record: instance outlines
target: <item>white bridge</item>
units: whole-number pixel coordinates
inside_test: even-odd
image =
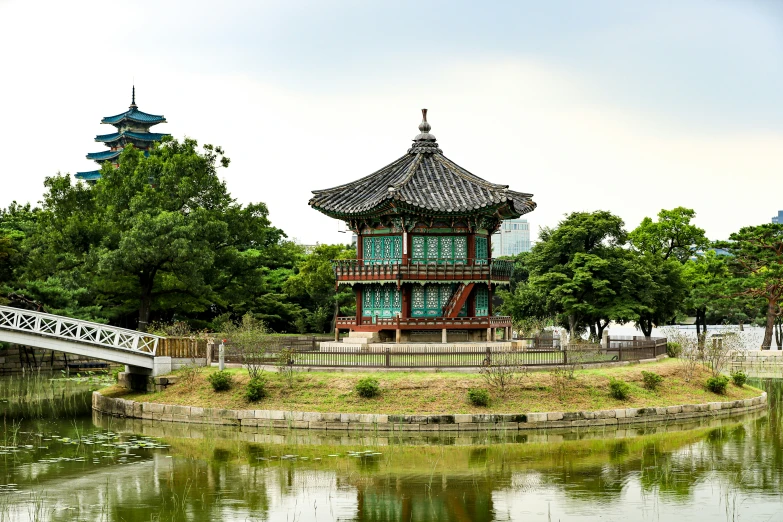
[[[66,317],[3,306],[0,306],[0,341],[41,348],[95,358],[118,363],[145,370],[157,375],[157,363],[167,364],[170,372],[170,358],[158,357],[156,362],[156,352],[160,336]],[[166,371],[164,367],[159,371]]]

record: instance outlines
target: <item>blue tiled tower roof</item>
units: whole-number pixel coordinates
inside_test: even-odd
[[[112,116],[104,117],[101,121],[101,123],[115,125],[121,123],[126,120],[128,120],[139,123],[152,124],[165,123],[166,121],[164,116],[151,114],[140,111],[134,107],[131,107],[128,111]]]
[[[123,149],[128,143],[132,143],[138,148],[145,151],[145,157],[153,142],[159,141],[169,134],[149,132],[149,128],[159,123],[166,123],[165,117],[161,115],[153,115],[139,110],[135,102],[135,85],[132,91],[132,101],[127,111],[116,115],[102,118],[101,123],[114,125],[117,129],[115,133],[96,135],[95,141],[105,144],[111,150],[86,154],[86,158],[101,164],[106,161],[111,161],[116,165]],[[90,182],[94,182],[100,179],[100,170],[77,172],[76,178]]]

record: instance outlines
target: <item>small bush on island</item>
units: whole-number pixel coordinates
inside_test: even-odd
[[[641,373],[643,378],[644,386],[647,390],[655,391],[661,383],[663,381],[663,377],[658,374],[654,372],[642,371]]]
[[[620,400],[626,400],[630,395],[630,386],[625,382],[619,379],[611,378],[609,383],[610,393],[613,398]]]
[[[747,380],[747,374],[740,370],[732,373],[731,376],[734,384],[738,387],[742,388]]]
[[[256,402],[266,397],[267,396],[266,385],[266,379],[260,376],[251,378],[248,383],[245,390],[245,398],[250,402]]]
[[[729,377],[722,375],[718,376],[714,376],[707,379],[706,384],[707,388],[714,393],[722,395],[726,393],[726,388],[729,382]]]
[[[527,371],[525,367],[520,364],[520,358],[518,354],[514,353],[499,353],[495,354],[489,354],[485,360],[483,365],[479,372],[488,387],[498,393],[500,397],[505,398],[509,390],[513,386],[521,386],[524,380],[527,376]]]
[[[666,352],[668,357],[673,358],[677,358],[681,355],[682,351],[682,347],[680,343],[676,342],[671,342],[667,342]]]
[[[211,385],[214,391],[218,392],[227,390],[231,388],[233,381],[231,374],[225,371],[219,371],[209,375],[207,379]]]
[[[287,384],[289,389],[293,389],[295,382],[295,365],[299,356],[294,348],[287,347],[281,349],[278,354],[276,360],[276,364],[278,372],[283,378]]]
[[[485,407],[489,405],[490,399],[489,393],[486,389],[480,388],[470,388],[468,391],[468,398],[471,403],[475,406]]]
[[[380,394],[380,388],[378,380],[369,377],[359,380],[355,387],[356,392],[363,398],[371,398],[375,397]]]

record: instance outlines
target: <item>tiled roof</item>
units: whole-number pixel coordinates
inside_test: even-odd
[[[90,160],[100,161],[104,161],[116,158],[122,153],[122,149],[117,150],[111,150],[100,152],[92,153],[88,153],[85,157]]]
[[[93,181],[101,178],[100,170],[93,170],[95,171],[77,172],[75,175],[76,178],[81,180],[88,181]]]
[[[141,141],[160,141],[165,136],[169,136],[169,134],[161,133],[140,133],[128,131],[118,132],[109,134],[99,135],[95,137],[95,141],[99,142],[110,143],[124,137]]]
[[[101,120],[101,123],[112,124],[117,124],[127,120],[140,123],[147,123],[151,124],[164,123],[166,122],[165,117],[161,115],[155,115],[146,113],[139,110],[136,107],[132,106],[129,110],[113,116],[105,117]]]
[[[337,217],[369,215],[381,211],[385,213],[392,207],[403,208],[429,215],[472,215],[498,212],[503,220],[533,211],[536,206],[531,194],[510,190],[508,186],[487,182],[456,164],[444,156],[433,135],[429,133],[430,127],[424,110],[424,119],[418,129],[422,132],[414,138],[414,142],[408,153],[375,173],[350,183],[329,189],[314,191],[309,204],[321,212]]]

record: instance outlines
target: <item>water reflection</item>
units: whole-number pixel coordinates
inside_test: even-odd
[[[491,521],[498,520],[735,520],[783,520],[783,434],[779,406],[783,389],[778,381],[768,381],[771,411],[730,419],[719,419],[696,426],[677,425],[620,430],[437,437],[351,437],[348,433],[257,430],[239,431],[225,428],[167,423],[154,424],[103,417],[22,422],[14,440],[7,440],[0,464],[1,486],[13,485],[14,491],[0,491],[0,520],[69,520],[147,521],[152,520],[342,520],[346,521],[439,520]]]

